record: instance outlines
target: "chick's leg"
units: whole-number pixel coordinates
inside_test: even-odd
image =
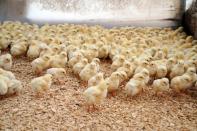
[[[116,93],[116,91],[113,91],[112,93],[111,91],[111,94],[114,98],[117,94]]]

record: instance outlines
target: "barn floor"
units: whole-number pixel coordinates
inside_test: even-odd
[[[80,80],[73,75],[70,69],[67,68],[67,75],[65,79],[65,84],[61,85],[53,84],[50,90],[41,98],[36,98],[29,85],[31,79],[35,77],[31,69],[30,62],[26,57],[20,58],[14,60],[14,65],[12,71],[18,79],[22,81],[24,86],[23,92],[18,96],[6,96],[0,98],[0,129],[3,130],[43,130],[72,130],[77,129],[106,130],[157,130],[193,130],[197,130],[197,98],[188,95],[180,96],[175,96],[170,92],[161,97],[154,96],[153,92],[149,89],[140,95],[134,98],[126,98],[123,91],[119,91],[116,97],[107,98],[101,106],[99,110],[88,114],[84,105],[84,101],[82,93],[85,89],[85,87],[81,86]],[[101,68],[108,76],[110,73],[110,63],[106,61],[101,61]]]

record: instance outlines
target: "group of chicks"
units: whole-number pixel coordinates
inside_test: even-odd
[[[18,80],[16,78],[14,74],[10,71],[9,70],[11,69],[12,65],[12,56],[9,54],[5,54],[0,56],[0,95],[11,95],[20,93],[22,89],[22,83]]]
[[[10,52],[13,57],[17,57],[25,55],[32,60],[31,64],[34,74],[41,75],[46,69],[46,74],[36,78],[31,81],[31,87],[37,94],[44,92],[50,88],[53,80],[59,83],[63,83],[63,79],[66,74],[65,68],[67,67],[71,68],[74,74],[87,84],[88,88],[84,92],[85,99],[87,100],[88,105],[93,105],[102,102],[109,92],[114,96],[120,89],[120,84],[127,82],[124,88],[125,93],[129,96],[135,96],[139,94],[147,88],[152,88],[155,92],[157,94],[167,91],[171,88],[176,92],[182,92],[196,85],[197,77],[196,71],[197,63],[197,41],[191,36],[187,36],[182,27],[180,27],[175,30],[168,28],[163,28],[149,27],[143,28],[127,27],[107,29],[98,25],[94,26],[80,25],[66,24],[50,25],[46,24],[40,27],[35,24],[31,25],[27,23],[13,22],[8,21],[0,24],[0,49],[3,50],[10,48]],[[111,68],[113,72],[109,77],[104,78],[104,72],[100,72],[100,59],[108,59],[109,57],[112,61]],[[0,58],[0,66],[6,65]]]

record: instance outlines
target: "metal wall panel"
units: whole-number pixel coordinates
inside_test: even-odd
[[[129,25],[134,26],[159,26],[163,27],[170,26],[176,26],[180,24],[184,10],[185,6],[185,0],[96,0],[37,0],[0,0],[0,7],[4,6],[0,10],[0,16],[1,20],[15,20],[26,21],[32,23],[36,23],[40,24],[47,23],[61,23],[65,22],[74,23],[99,24],[101,24],[109,27],[116,26],[125,26]]]

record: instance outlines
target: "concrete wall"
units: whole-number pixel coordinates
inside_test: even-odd
[[[158,26],[162,27],[175,26],[180,25],[184,11],[185,5],[185,0],[96,0],[37,0],[0,0],[5,10],[6,6],[6,13],[0,14],[0,18],[4,18],[4,20],[17,20],[24,21],[41,24],[46,23],[61,23],[65,22],[76,23],[99,24],[111,27],[114,26]],[[3,8],[0,8],[0,12],[2,12]]]

